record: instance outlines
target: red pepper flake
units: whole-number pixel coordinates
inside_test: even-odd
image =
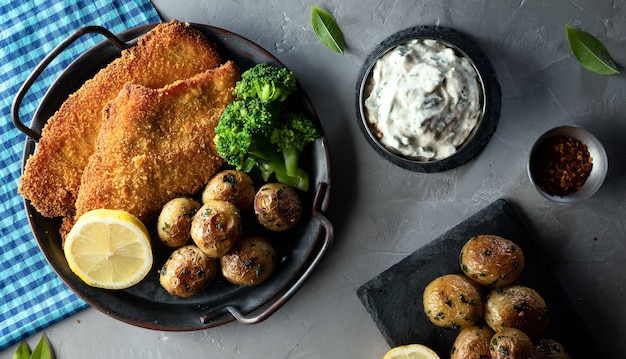
[[[590,154],[586,145],[575,139],[566,136],[558,135],[546,139],[537,146],[531,158],[531,173],[536,184],[544,191],[550,195],[562,197],[576,192],[582,187],[589,176],[593,165],[592,163],[593,159]]]

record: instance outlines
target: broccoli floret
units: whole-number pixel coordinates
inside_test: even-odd
[[[282,117],[281,126],[274,128],[271,134],[270,141],[277,146],[283,155],[287,174],[291,176],[295,176],[302,171],[299,167],[299,155],[307,144],[314,141],[319,137],[319,133],[316,127],[307,117],[300,113],[290,112]]]
[[[233,93],[235,97],[240,99],[255,98],[268,103],[281,103],[285,101],[289,95],[296,91],[296,79],[293,72],[285,68],[279,68],[266,63],[261,63],[245,71],[241,76],[241,80],[236,85]]]
[[[215,129],[216,137],[216,146],[218,154],[230,164],[234,166],[239,170],[250,171],[254,164],[254,160],[250,158],[250,149],[258,146],[255,142],[262,141],[270,134],[274,127],[276,114],[270,109],[269,105],[258,100],[250,99],[248,100],[236,100],[231,103],[225,108]]]
[[[234,92],[236,99],[226,107],[215,129],[217,153],[229,164],[240,170],[250,172],[256,165],[267,182],[272,175],[280,182],[304,191],[308,191],[309,179],[308,173],[299,167],[298,163],[300,154],[307,144],[314,141],[320,135],[315,126],[305,115],[297,113],[281,114],[282,106],[288,95],[295,90],[295,78],[292,72],[286,69],[279,69],[269,65],[258,65],[242,74],[242,80],[237,84]],[[283,81],[280,86],[271,85],[278,79]]]

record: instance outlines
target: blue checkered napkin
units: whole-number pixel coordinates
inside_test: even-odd
[[[160,18],[149,0],[28,0],[24,1],[0,0],[0,128],[0,350],[86,307],[86,303],[73,294],[57,277],[39,250],[26,218],[21,195],[17,194],[25,136],[13,126],[10,113],[11,104],[19,88],[40,61],[59,43],[83,25],[101,25],[115,33],[143,24],[159,22]],[[31,88],[20,107],[20,117],[28,123],[33,116],[39,100],[55,79],[71,61],[86,49],[105,39],[98,36],[85,36],[71,46],[52,63]]]

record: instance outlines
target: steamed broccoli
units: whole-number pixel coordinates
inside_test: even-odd
[[[256,162],[249,155],[251,148],[258,147],[257,142],[261,141],[265,142],[265,138],[270,135],[277,115],[270,109],[268,105],[258,100],[249,99],[247,100],[235,100],[225,108],[215,129],[216,135],[216,145],[218,154],[230,164],[234,166],[239,170],[250,171]],[[261,147],[265,147],[264,143]]]
[[[308,143],[312,142],[320,135],[315,126],[304,114],[290,112],[286,114],[281,113],[282,106],[289,95],[295,91],[296,82],[292,72],[286,69],[279,69],[267,64],[260,64],[242,74],[242,80],[238,82],[234,90],[235,100],[226,107],[215,130],[217,150],[218,154],[230,164],[240,170],[250,172],[256,164],[266,182],[273,174],[279,182],[307,191],[309,182],[308,173],[299,167],[299,156]]]
[[[251,98],[256,98],[264,102],[271,103],[283,103],[296,89],[296,80],[293,72],[285,68],[279,68],[265,63],[257,65],[243,73],[233,92],[236,98],[244,99]]]
[[[319,135],[316,126],[303,115],[299,113],[291,112],[284,116],[279,127],[274,128],[271,134],[270,139],[271,143],[276,145],[282,153],[284,160],[287,174],[290,176],[296,176],[299,170],[298,166],[300,154],[308,143],[313,142]]]

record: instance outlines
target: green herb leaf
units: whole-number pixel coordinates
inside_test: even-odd
[[[607,75],[620,73],[618,72],[617,67],[605,46],[597,39],[592,35],[586,32],[574,28],[569,25],[566,25],[566,31],[570,47],[574,55],[582,66],[596,73]]]
[[[344,38],[341,30],[332,15],[325,10],[318,6],[313,5],[311,11],[311,21],[314,32],[321,43],[332,50],[339,53],[343,53],[345,47]]]
[[[43,334],[39,342],[33,351],[31,355],[30,359],[56,359],[45,334]]]
[[[30,351],[28,347],[25,342],[21,341],[19,345],[16,352],[14,354],[12,358],[13,359],[29,359],[30,357]]]

